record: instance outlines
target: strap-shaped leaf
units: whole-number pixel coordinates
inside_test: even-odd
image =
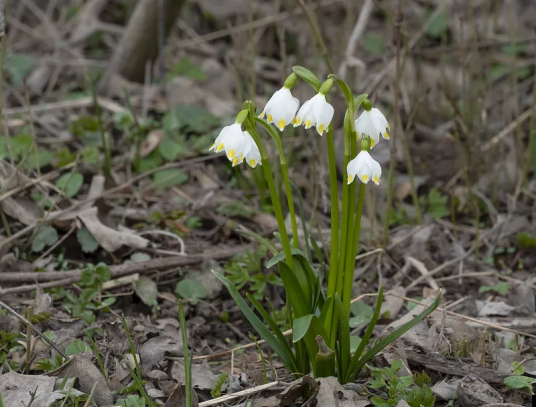
[[[441,292],[440,292],[434,302],[429,306],[420,314],[384,338],[378,341],[359,361],[354,372],[348,372],[354,377],[360,369],[378,353],[395,340],[420,322],[434,311],[439,306],[441,299]]]
[[[293,359],[286,351],[285,347],[278,339],[254,313],[243,299],[231,281],[230,281],[221,274],[213,271],[214,275],[226,286],[230,294],[244,315],[258,333],[272,348],[280,357],[285,365],[290,369],[294,366]]]
[[[300,66],[294,66],[292,69],[293,71],[298,77],[306,82],[314,88],[316,92],[318,92],[322,84],[318,78],[312,72],[305,68]]]
[[[285,260],[285,255],[283,251],[281,251],[266,263],[266,268],[270,268],[274,266],[280,262],[280,261]],[[305,254],[301,250],[294,247],[292,247],[291,250],[291,254],[293,255],[297,254],[302,256],[305,257]]]
[[[287,297],[294,310],[296,318],[309,314],[310,303],[305,296],[296,277],[288,265],[284,262],[280,262],[279,267],[280,275],[287,293]]]
[[[242,235],[248,237],[250,237],[254,239],[271,252],[274,256],[278,254],[278,252],[274,245],[267,239],[254,232],[247,230],[240,229],[236,231]]]
[[[358,347],[351,360],[350,365],[348,369],[348,373],[350,376],[346,382],[353,380],[352,372],[357,372],[356,368],[359,362],[359,360],[365,348],[369,341],[380,314],[383,297],[383,286],[380,286],[377,298],[376,306],[373,314],[368,326]]]
[[[277,324],[267,311],[264,308],[249,292],[246,296],[252,303],[256,309],[269,326],[280,342],[285,348],[290,359],[293,361],[294,365],[288,368],[293,372],[298,372],[296,365],[294,356],[286,338]]]
[[[334,299],[334,303],[339,316],[338,323],[339,348],[338,361],[338,374],[340,378],[344,378],[346,375],[350,361],[350,340],[349,319],[344,306],[338,294],[336,292]]]

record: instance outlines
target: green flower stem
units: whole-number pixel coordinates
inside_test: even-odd
[[[332,124],[328,127],[326,140],[327,142],[330,184],[331,206],[331,243],[329,269],[328,286],[327,296],[333,296],[336,291],[337,276],[339,268],[338,267],[339,231],[339,212],[338,189],[337,173],[334,146]]]
[[[293,243],[296,248],[299,248],[299,244],[297,224],[293,200],[292,195],[292,191],[288,174],[288,169],[280,136],[274,128],[264,120],[259,118],[255,117],[255,121],[261,125],[268,132],[275,142],[277,146],[280,158],[281,171],[283,176],[284,185],[286,192],[292,229],[293,239]]]
[[[268,186],[270,192],[275,215],[277,220],[279,231],[287,265],[294,271],[294,266],[291,251],[291,247],[286,229],[281,205],[274,180],[272,175],[270,163],[268,159],[267,153],[255,127],[253,120],[249,119],[244,122],[248,131],[254,140],[259,149],[262,160],[262,165]]]
[[[353,272],[349,272],[355,270],[355,260],[358,247],[361,224],[361,220],[364,200],[365,184],[360,182],[360,186],[354,225],[351,249],[347,257],[346,272],[344,276],[343,293],[342,301],[349,316],[350,310],[350,306],[353,282]],[[358,182],[357,178],[355,182]]]

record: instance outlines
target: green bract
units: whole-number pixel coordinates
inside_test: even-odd
[[[370,136],[366,133],[356,134],[355,112],[361,105],[370,111],[372,107],[365,94],[355,97],[347,84],[338,75],[330,75],[323,84],[314,74],[305,68],[296,66],[285,82],[286,93],[298,78],[309,84],[319,95],[304,103],[296,115],[293,126],[304,124],[306,129],[316,124],[319,135],[325,134],[329,167],[331,203],[331,238],[330,255],[326,265],[316,242],[307,233],[302,213],[302,222],[304,226],[302,242],[298,233],[292,188],[280,135],[273,125],[283,128],[267,112],[268,120],[255,116],[255,107],[252,101],[245,102],[236,120],[243,126],[258,148],[262,161],[262,169],[269,189],[279,231],[275,233],[283,249],[268,262],[267,267],[277,267],[287,295],[287,322],[293,329],[292,338],[287,337],[271,312],[252,296],[247,296],[256,311],[242,297],[233,283],[219,273],[214,273],[225,285],[238,306],[256,331],[277,354],[291,372],[300,375],[312,373],[315,377],[336,376],[342,384],[353,381],[360,370],[379,352],[426,317],[439,305],[440,296],[420,314],[388,335],[371,343],[372,334],[379,317],[384,294],[380,286],[373,313],[368,309],[363,319],[356,318],[355,311],[364,308],[355,306],[352,324],[359,319],[367,326],[361,338],[350,336],[350,306],[365,189],[365,185],[371,178],[377,185],[382,170],[366,151],[373,147]],[[321,96],[324,109],[330,109],[328,118],[332,116],[333,108],[326,105],[325,94],[329,92],[333,83],[337,84],[344,95],[347,105],[343,127],[345,169],[342,196],[342,210],[339,210],[339,189],[335,159],[334,137],[331,122],[324,129],[320,107],[312,108]],[[279,190],[276,186],[266,151],[258,131],[258,126],[266,131],[275,143],[279,156],[280,170],[292,227],[292,241],[287,233]],[[373,109],[371,118],[387,129],[389,124],[378,109]],[[351,157],[356,157],[361,149],[367,160],[352,160],[350,179],[348,169]],[[273,251],[273,245],[260,236],[251,235]],[[326,274],[327,288],[322,282]],[[353,179],[359,179],[359,192],[356,183]],[[300,206],[302,200],[296,187]],[[318,264],[312,261],[316,257]]]

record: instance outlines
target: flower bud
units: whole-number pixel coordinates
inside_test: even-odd
[[[323,95],[325,95],[330,92],[331,89],[333,85],[333,79],[329,78],[322,84],[319,90],[319,93]]]
[[[362,137],[360,141],[360,149],[363,151],[369,151],[371,147],[370,137]]]
[[[240,111],[236,117],[235,122],[236,124],[240,124],[241,125],[246,119],[249,112],[249,110],[247,109],[243,109],[245,110]]]
[[[296,84],[298,77],[294,72],[287,77],[284,83],[284,87],[288,89],[290,89]]]
[[[372,109],[372,105],[370,101],[367,99],[366,99],[362,102],[362,106],[365,111],[370,111]]]

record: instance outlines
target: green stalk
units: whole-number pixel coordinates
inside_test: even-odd
[[[344,276],[343,293],[342,301],[349,316],[353,279],[353,273],[349,273],[355,269],[355,257],[356,257],[359,240],[361,221],[364,200],[365,184],[360,182],[359,195],[357,205],[357,210],[355,215],[355,219],[352,242],[352,247],[347,257],[346,272]]]
[[[179,316],[180,328],[182,336],[185,377],[185,379],[186,407],[192,407],[193,394],[192,381],[192,377],[191,362],[190,353],[188,347],[188,340],[186,327],[185,316],[183,308],[182,302],[179,298],[178,303],[178,312]]]
[[[326,138],[328,150],[329,173],[330,179],[331,211],[331,243],[329,267],[328,286],[327,296],[333,296],[336,291],[336,287],[338,271],[338,259],[339,235],[339,210],[338,191],[337,174],[335,154],[334,150],[333,131],[332,125],[329,125]]]
[[[254,125],[255,121],[253,120],[249,119],[244,122],[248,131],[257,145],[262,159],[262,165],[263,169],[271,196],[275,215],[277,220],[279,231],[287,265],[294,271],[294,266],[291,251],[291,247],[285,224],[281,205],[274,180],[272,175],[270,163],[268,159],[267,153]]]
[[[356,191],[357,185],[357,178],[349,186],[349,198],[347,220],[348,218],[348,226],[346,241],[345,243],[341,242],[342,244],[346,244],[345,256],[343,257],[344,261],[344,272],[341,272],[342,282],[339,287],[340,287],[339,295],[341,299],[345,298],[343,294],[346,289],[346,284],[352,284],[355,264],[355,254],[353,250],[354,244],[353,245],[354,231],[354,222],[352,222],[354,216],[355,210]],[[350,141],[351,157],[355,157],[357,154],[357,142],[355,132],[351,134]],[[345,170],[345,177],[347,178],[347,174]],[[347,314],[349,315],[349,310],[346,310]]]
[[[276,130],[264,120],[259,118],[255,117],[255,121],[261,125],[271,136],[276,144],[279,153],[280,159],[281,170],[283,178],[291,221],[294,247],[299,248],[298,232],[294,204],[292,196],[292,191],[288,174],[288,169],[280,136]]]

